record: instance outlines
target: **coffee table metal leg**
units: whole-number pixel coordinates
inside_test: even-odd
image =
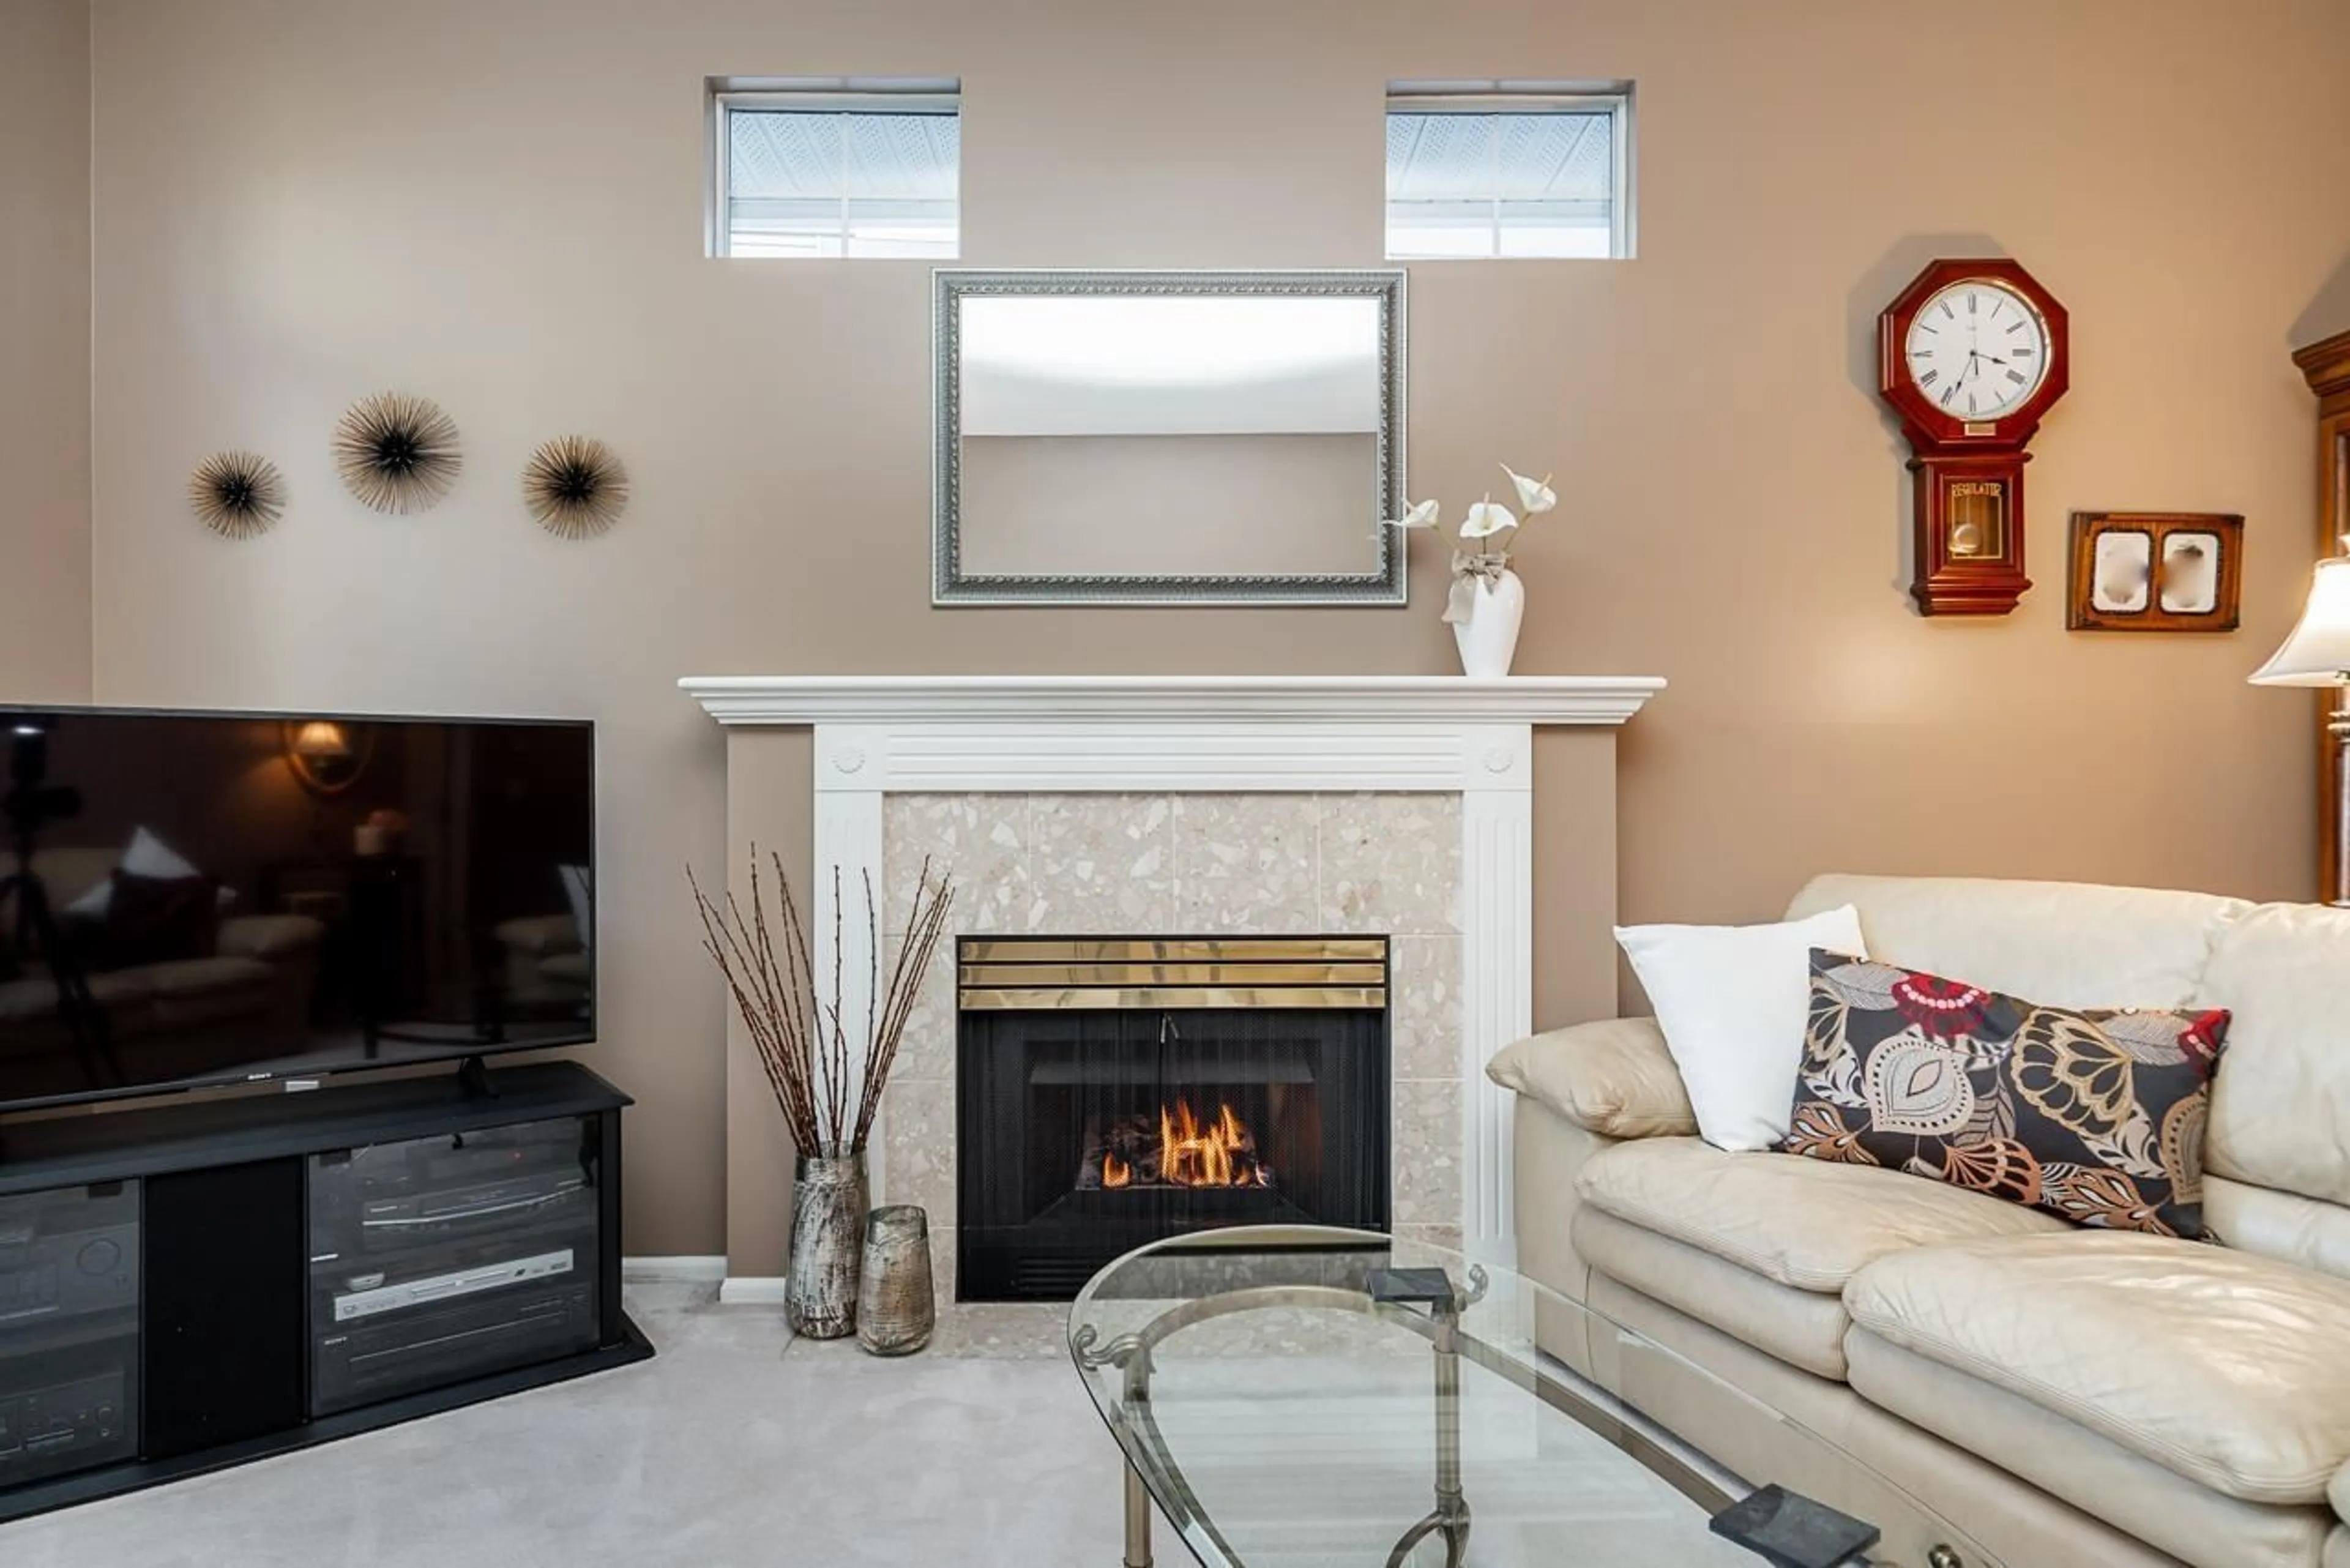
[[[1458,1313],[1457,1308],[1439,1308],[1434,1324],[1436,1418],[1436,1508],[1404,1534],[1389,1555],[1387,1568],[1403,1568],[1421,1541],[1440,1531],[1446,1542],[1445,1568],[1462,1568],[1471,1528],[1471,1511],[1465,1499],[1461,1460],[1460,1369]]]
[[[1152,1568],[1151,1504],[1146,1489],[1138,1470],[1129,1462],[1125,1469],[1125,1568]]]

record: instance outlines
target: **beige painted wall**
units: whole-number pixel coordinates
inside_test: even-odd
[[[1421,265],[1411,284],[1412,489],[1461,504],[1513,466],[1558,472],[1565,504],[1527,539],[1524,671],[1656,671],[1675,687],[1624,735],[1622,908],[1633,919],[1766,917],[1819,867],[2085,877],[2297,897],[2314,885],[2309,705],[2241,683],[2288,623],[2311,541],[2310,404],[2286,350],[2350,256],[2350,39],[2334,0],[1979,0],[1965,28],[2012,43],[1948,78],[1936,64],[1948,6],[1891,0],[1201,0],[1186,6],[935,0],[412,0],[377,7],[265,0],[97,0],[97,691],[106,700],[587,713],[603,722],[607,1037],[591,1059],[641,1098],[629,1168],[633,1251],[708,1252],[724,1237],[725,1024],[683,900],[681,864],[713,865],[725,846],[722,736],[671,684],[681,672],[957,670],[1445,670],[1437,549],[1403,611],[935,611],[927,604],[928,278],[920,264],[711,263],[700,254],[701,80],[708,74],[960,74],[965,82],[964,259],[984,265],[1349,265],[1380,261],[1380,90],[1390,77],[1637,78],[1642,256],[1630,264]],[[1922,624],[1904,607],[1902,449],[1870,391],[1874,315],[1927,257],[1991,250],[2022,255],[2074,313],[2075,389],[2045,427],[2031,474],[2035,591],[2014,618]],[[2250,516],[2245,631],[2233,639],[2095,639],[2062,630],[2063,516],[2071,507],[2238,509]],[[350,398],[395,385],[439,396],[465,431],[468,472],[441,510],[404,521],[365,514],[336,487],[325,437]],[[616,442],[638,483],[632,514],[606,540],[568,545],[536,533],[513,495],[529,443],[576,428]],[[275,455],[295,487],[289,519],[263,542],[223,545],[187,520],[179,495],[190,462],[229,441]],[[1566,950],[1544,929],[1544,966],[1585,975],[1606,955]],[[1586,989],[1544,980],[1545,1022]],[[1544,799],[1543,843],[1570,804]]]
[[[90,684],[90,23],[87,0],[0,0],[0,701],[87,700]]]

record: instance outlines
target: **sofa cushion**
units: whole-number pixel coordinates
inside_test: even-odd
[[[2350,1209],[2277,1190],[2207,1176],[2204,1187],[2206,1237],[2222,1245],[2350,1280]]]
[[[1794,1289],[1836,1293],[1859,1269],[1883,1253],[1939,1241],[2069,1231],[2064,1222],[2041,1212],[1891,1170],[1831,1164],[1783,1155],[1725,1153],[1693,1138],[1661,1138],[1618,1144],[1588,1160],[1576,1180],[1582,1199],[1601,1210]]]
[[[579,927],[570,915],[556,914],[512,918],[502,921],[494,928],[494,934],[503,946],[538,955],[576,950],[581,947]]]
[[[542,977],[552,981],[584,986],[591,982],[593,975],[590,957],[586,951],[552,955],[541,961],[538,967]]]
[[[1898,1346],[2005,1389],[2210,1489],[2252,1502],[2315,1504],[2350,1455],[2350,1284],[2288,1265],[2178,1240],[2122,1233],[2079,1232],[1958,1242],[1887,1254],[1857,1272],[1844,1295],[1856,1324]]]
[[[2329,1488],[2329,1500],[2337,1515],[2346,1521],[2350,1521],[2350,1464],[2345,1464],[2344,1468],[2337,1471]]]
[[[1571,1124],[1605,1137],[1625,1138],[1695,1135],[1697,1128],[1693,1109],[1656,1019],[1627,1018],[1590,1023],[1527,1037],[1504,1047],[1487,1064],[1486,1074],[1494,1083],[1540,1103]]]
[[[1586,1205],[1576,1205],[1571,1227],[1573,1245],[1591,1268],[1792,1366],[1839,1382],[1846,1377],[1845,1337],[1851,1324],[1837,1294],[1790,1288],[1712,1254]]]
[[[2170,1008],[2189,1003],[2220,935],[2254,907],[2245,901],[2197,893],[2063,883],[1980,879],[1825,875],[1800,890],[1787,912],[1792,919],[1849,902],[1857,908],[1871,958],[1966,980],[2056,1006]]]
[[[2203,1000],[2233,1011],[2229,1055],[2215,1084],[2207,1150],[2211,1169],[2220,1175],[2334,1203],[2350,1204],[2350,911],[2315,906],[2267,905],[2230,924],[2221,936],[2205,976]]]
[[[233,918],[221,922],[217,949],[219,955],[282,961],[320,946],[328,928],[318,919],[298,915],[280,914]]]
[[[2122,1012],[2054,1008],[1897,965],[1813,952],[1809,1017],[1787,1150],[1810,1158],[1884,1166],[2044,1210],[2080,1225],[2201,1236],[2202,1147],[2211,1073],[2229,1023],[2225,1012]]]
[[[1994,1463],[2026,1486],[2161,1550],[2165,1563],[2184,1563],[2197,1568],[2313,1568],[2332,1529],[2333,1514],[2323,1507],[2249,1502],[2183,1480],[2170,1470],[2081,1426],[1984,1381],[1893,1345],[1857,1326],[1846,1340],[1850,1387],[1871,1406],[1957,1449]],[[2102,1568],[2111,1558],[2103,1554],[2008,1556],[2014,1568]],[[1977,1515],[1960,1511],[1952,1516],[1976,1527]]]
[[[217,956],[162,962],[147,966],[142,972],[154,997],[175,1000],[238,990],[270,986],[276,972],[270,965],[248,958]]]

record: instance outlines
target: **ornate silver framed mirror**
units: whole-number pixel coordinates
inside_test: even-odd
[[[934,274],[935,424],[933,594],[934,604],[1402,604],[1406,598],[1405,549],[1398,532],[1382,524],[1405,511],[1405,275],[1399,270],[1262,272],[998,271],[942,268]]]

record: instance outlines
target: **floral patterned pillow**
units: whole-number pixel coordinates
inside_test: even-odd
[[[1804,1054],[1784,1151],[1805,1157],[1893,1168],[2044,1210],[2077,1224],[2200,1238],[2202,1155],[2210,1082],[2230,1017],[2227,1012],[2079,1011],[2043,1007],[1947,979],[1814,949]]]

